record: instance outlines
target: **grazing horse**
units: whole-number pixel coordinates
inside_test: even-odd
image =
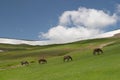
[[[21,61],[21,65],[29,65],[29,62],[27,61]]]
[[[38,60],[39,64],[41,63],[42,64],[47,63],[47,60],[43,58],[44,59],[40,59]]]
[[[95,48],[93,51],[93,55],[97,55],[95,54],[99,55],[104,52],[103,51],[103,50],[99,48]]]
[[[72,61],[73,60],[71,56],[67,55],[68,56],[64,56],[63,61],[65,62],[66,61],[70,61],[71,60]]]

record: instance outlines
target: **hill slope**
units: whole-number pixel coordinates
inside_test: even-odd
[[[101,39],[97,39],[80,41],[72,43],[66,44],[57,45],[39,46],[17,45],[7,45],[1,44],[1,49],[3,45],[6,51],[0,53],[0,69],[1,67],[0,74],[0,79],[3,80],[34,80],[32,79],[39,80],[119,80],[120,78],[119,73],[120,75],[120,66],[119,62],[120,52],[119,47],[120,49],[120,38],[105,38]],[[107,42],[107,45],[103,46],[104,55],[98,55],[94,56],[92,53],[92,50],[97,47],[99,47],[102,45],[106,44]],[[45,57],[48,61],[48,63],[46,64],[38,64],[37,60],[44,55]],[[69,62],[63,62],[63,56],[66,55],[70,55],[73,57],[73,61]],[[28,66],[21,66],[19,62],[23,60],[28,60],[29,62],[34,61],[36,62],[34,63],[30,63],[30,65]],[[14,49],[15,47],[15,51]]]

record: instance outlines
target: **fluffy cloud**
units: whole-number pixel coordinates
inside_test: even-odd
[[[100,33],[101,32],[97,29],[90,29],[82,27],[78,26],[80,27],[66,27],[58,25],[57,27],[54,27],[50,29],[47,33],[43,33],[42,36],[43,38],[50,39],[52,41],[57,42],[55,43],[59,42],[57,43],[63,43],[70,42],[83,39],[87,39],[95,36],[93,35],[96,34],[96,35]]]
[[[79,26],[81,25],[88,28],[104,28],[105,27],[113,24],[116,23],[117,18],[116,14],[111,15],[107,13],[105,13],[105,12],[101,10],[92,9],[82,8],[83,7],[80,8],[76,11],[68,11],[64,12],[60,18],[60,25],[64,25],[62,26],[67,25],[68,26],[72,24],[72,25]]]
[[[47,33],[43,33],[38,37],[45,39],[47,39],[53,42],[58,43],[64,43],[78,40],[89,39],[95,37],[97,35],[102,33],[104,28],[108,27],[109,25],[113,25],[118,21],[116,13],[115,13],[111,15],[109,13],[102,11],[104,10],[89,9],[84,7],[80,7],[78,10],[70,11],[65,11],[59,18],[59,24],[57,26],[53,27],[49,30],[48,31]]]

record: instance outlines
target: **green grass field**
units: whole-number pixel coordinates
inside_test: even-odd
[[[0,49],[4,50],[4,52],[0,52],[0,80],[119,80],[120,78],[120,38],[107,38],[103,39],[97,39],[80,41],[72,43],[67,44],[63,44],[57,45],[59,44],[44,46],[32,46],[21,44],[23,45],[16,45],[0,44]],[[114,42],[103,47],[104,54],[94,56],[92,53],[93,49],[100,46],[110,42]],[[45,57],[48,61],[48,63],[46,64],[38,64],[38,62],[37,60],[44,55]],[[63,56],[66,55],[70,55],[73,57],[73,61],[67,62],[63,62]],[[26,60],[30,62],[33,61],[35,61],[35,63],[30,63],[30,65],[26,66],[21,66],[19,62],[24,60]]]

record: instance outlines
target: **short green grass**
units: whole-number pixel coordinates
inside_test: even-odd
[[[72,43],[59,45],[39,46],[24,46],[24,47],[21,51],[19,48],[23,47],[19,45],[16,50],[11,50],[4,52],[0,53],[0,80],[119,80],[120,78],[120,49],[120,39],[118,38],[109,38],[107,39],[100,39],[88,40]],[[115,43],[108,45],[103,48],[104,52],[104,54],[94,56],[92,53],[93,48],[94,48],[100,45],[112,41],[116,41]],[[48,62],[47,64],[38,64],[37,60],[44,55],[47,58]],[[72,56],[73,57],[73,61],[67,62],[63,62],[63,56],[68,54]],[[21,66],[20,63],[21,60],[35,61],[35,63],[31,63],[30,65],[26,66]]]

